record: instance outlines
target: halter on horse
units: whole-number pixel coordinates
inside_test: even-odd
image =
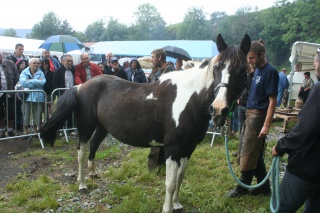
[[[245,86],[245,79],[247,66],[246,59],[251,43],[250,37],[245,35],[240,46],[227,46],[220,34],[217,39],[217,46],[220,54],[210,60],[206,61],[199,67],[180,72],[172,72],[161,76],[160,80],[151,84],[140,84],[127,81],[108,75],[100,75],[79,86],[66,91],[57,102],[53,113],[40,130],[43,140],[53,146],[56,138],[57,132],[66,120],[75,111],[79,135],[78,158],[79,169],[78,178],[80,191],[86,191],[87,187],[85,183],[83,166],[87,142],[91,137],[89,159],[88,163],[89,175],[96,176],[94,162],[95,154],[101,142],[109,133],[121,142],[137,147],[164,146],[166,162],[166,193],[163,208],[165,213],[184,209],[179,202],[179,192],[188,160],[198,144],[202,141],[205,136],[210,118],[209,105],[215,125],[223,126],[228,113],[228,107]]]

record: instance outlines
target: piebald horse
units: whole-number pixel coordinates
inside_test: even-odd
[[[55,106],[55,110],[52,115],[44,124],[40,130],[43,140],[53,146],[59,129],[68,118],[75,112],[79,135],[78,156],[78,170],[79,191],[87,190],[84,177],[84,162],[87,143],[90,139],[90,150],[88,163],[89,175],[96,175],[94,162],[95,154],[101,142],[109,133],[121,142],[134,146],[142,147],[163,146],[165,150],[166,166],[166,178],[165,182],[166,192],[162,211],[166,213],[174,211],[181,212],[183,208],[179,201],[179,191],[185,172],[187,163],[196,147],[204,138],[208,127],[208,122],[212,116],[216,126],[223,126],[229,112],[228,106],[234,101],[245,86],[247,64],[246,57],[251,45],[251,38],[246,34],[239,46],[228,46],[219,34],[217,40],[218,55],[202,63],[199,67],[184,71],[171,72],[162,76],[159,81],[151,84],[139,84],[124,80],[113,76],[105,75],[98,76],[81,85],[68,90],[60,97]]]

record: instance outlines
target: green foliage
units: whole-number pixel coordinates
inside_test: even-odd
[[[34,25],[31,32],[28,36],[28,38],[44,40],[53,35],[65,34],[69,35],[73,35],[74,31],[66,20],[65,19],[62,23],[61,21],[56,15],[56,14],[51,11],[44,15],[42,21]]]
[[[18,36],[17,35],[16,30],[12,28],[11,28],[4,30],[1,35],[1,36],[14,37],[20,37]]]
[[[125,25],[120,23],[119,20],[115,19],[114,19],[111,17],[107,24],[107,26],[101,38],[102,41],[117,41],[126,40],[128,36],[128,27]]]
[[[96,42],[101,41],[102,36],[104,32],[104,27],[105,23],[104,20],[100,19],[89,25],[87,27],[84,33],[87,38],[91,38],[89,40],[92,42]]]

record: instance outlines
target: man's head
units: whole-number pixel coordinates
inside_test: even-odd
[[[40,62],[39,64],[39,59],[37,58],[31,58],[29,61],[29,66],[32,71],[38,70],[39,66]]]
[[[310,77],[310,72],[306,72],[304,73],[305,79],[309,79]]]
[[[138,68],[138,62],[137,58],[133,57],[130,62],[130,66],[133,70],[137,70]]]
[[[20,57],[20,55],[21,57],[24,51],[24,45],[20,43],[19,43],[15,45],[15,55]]]
[[[282,68],[282,71],[285,75],[287,71],[287,69],[286,68]]]
[[[250,66],[255,69],[256,68],[260,68],[266,63],[265,54],[265,46],[263,40],[260,39],[260,40],[252,42],[250,49],[247,55],[247,60]]]
[[[99,69],[103,74],[104,72],[104,64],[101,62],[100,62],[96,65],[98,65]]]
[[[113,56],[112,52],[107,52],[106,55],[106,59],[107,63],[110,63],[110,60]]]
[[[71,69],[71,68],[73,64],[73,57],[71,55],[67,54],[68,55],[64,55],[64,65],[67,69]]]
[[[42,57],[45,58],[49,59],[50,57],[50,51],[44,50],[42,52]]]
[[[166,54],[164,50],[162,49],[156,49],[151,52],[151,60],[154,66],[157,67],[162,67],[160,66],[164,63],[166,63]]]
[[[319,47],[315,56],[314,61],[315,73],[318,80],[319,82],[320,80],[320,49]]]
[[[117,57],[112,57],[110,60],[110,64],[113,69],[116,70],[117,70],[119,66],[118,59]]]
[[[81,63],[84,65],[82,66],[88,67],[90,64],[89,55],[87,53],[83,53],[80,55],[81,61]]]

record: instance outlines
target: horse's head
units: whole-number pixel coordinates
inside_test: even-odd
[[[250,37],[246,34],[243,39],[241,43],[240,47],[236,46],[228,46],[225,42],[220,34],[217,37],[217,47],[220,53],[213,62],[213,66],[214,84],[214,94],[215,98],[213,102],[210,107],[210,114],[212,115],[213,121],[216,126],[223,126],[227,117],[229,113],[229,109],[230,105],[234,102],[245,87],[247,66],[247,61],[246,56],[249,50],[251,45],[251,41]]]

